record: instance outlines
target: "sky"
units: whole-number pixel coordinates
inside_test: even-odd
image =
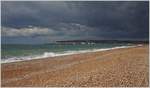
[[[89,1],[54,1],[2,1],[1,4],[1,33],[2,43],[14,44],[37,44],[55,42],[55,41],[64,40],[100,40],[148,40],[149,36],[149,5],[148,1]]]

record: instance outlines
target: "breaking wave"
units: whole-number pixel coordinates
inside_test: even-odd
[[[20,57],[14,57],[3,59],[1,59],[1,63],[6,63],[15,62],[28,60],[39,59],[44,58],[42,59],[49,57],[63,56],[68,55],[78,54],[92,52],[104,51],[108,50],[117,49],[126,48],[135,47],[137,46],[121,46],[117,47],[109,48],[98,49],[94,49],[82,50],[74,51],[70,51],[58,52],[60,53],[56,52],[58,53],[54,52],[44,52],[43,54],[39,55],[26,56]],[[139,46],[143,46],[141,45],[136,45]]]

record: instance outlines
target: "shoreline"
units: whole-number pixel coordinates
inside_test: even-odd
[[[83,50],[75,51],[71,51],[71,53],[67,53],[59,54],[51,56],[47,55],[42,56],[42,55],[38,57],[38,56],[34,58],[26,58],[19,60],[12,60],[8,61],[10,60],[2,61],[1,59],[1,64],[8,63],[12,63],[26,61],[34,60],[38,59],[42,59],[56,57],[66,56],[70,55],[83,54],[88,53],[101,52],[111,50],[118,49],[127,48],[131,48],[136,47],[143,46],[143,44],[135,44],[137,45],[127,46],[118,46],[110,48],[94,49],[92,50]]]
[[[149,70],[149,56],[149,50],[148,45],[145,45],[136,47],[129,48],[115,49],[111,50],[95,52],[91,53],[91,52],[87,53],[70,55],[65,56],[53,57],[42,59],[36,59],[28,61],[15,62],[9,63],[5,63],[1,64],[2,84],[2,86],[7,87],[36,87],[38,86],[43,87],[47,86],[52,87],[66,87],[64,86],[71,87],[103,87],[128,87],[126,86],[135,87],[141,87],[139,86],[147,87],[148,85],[149,80],[148,76]]]

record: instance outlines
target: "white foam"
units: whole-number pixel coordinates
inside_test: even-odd
[[[31,56],[17,57],[15,57],[6,59],[2,59],[1,62],[2,63],[6,63],[15,62],[28,60],[37,59],[45,58],[50,57],[62,56],[69,55],[78,54],[83,53],[94,52],[103,51],[115,49],[128,48],[133,47],[137,47],[135,46],[120,46],[118,47],[109,48],[97,49],[90,49],[86,50],[72,51],[67,51],[60,53],[49,52],[45,52],[41,55],[39,55],[33,56],[35,55]],[[140,45],[136,45],[138,46],[142,46],[141,43]]]

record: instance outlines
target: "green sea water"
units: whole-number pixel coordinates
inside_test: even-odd
[[[69,53],[73,53],[81,51],[85,51],[86,53],[86,50],[91,51],[89,50],[103,49],[117,47],[122,46],[126,46],[129,44],[121,43],[111,43],[113,44],[107,43],[109,44],[105,43],[101,43],[97,44],[79,44],[73,45],[69,44],[71,45],[55,44],[45,44],[33,45],[17,44],[2,44],[1,47],[1,56],[2,62],[6,62],[18,60],[22,60],[31,59],[36,57],[37,59],[37,57],[48,56],[46,57],[61,55]]]

